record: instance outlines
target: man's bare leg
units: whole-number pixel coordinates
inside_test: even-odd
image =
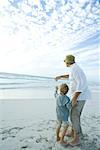
[[[64,141],[64,137],[68,127],[64,127],[64,128],[61,134],[60,139],[60,143],[62,144],[66,144],[68,143]]]

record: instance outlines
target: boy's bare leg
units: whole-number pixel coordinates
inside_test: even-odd
[[[72,128],[70,131],[66,131],[65,136],[74,137],[74,130]]]
[[[60,139],[59,135],[61,126],[60,126],[56,128],[56,141],[60,141]]]
[[[60,143],[63,144],[63,143],[66,144],[68,143],[64,141],[64,137],[68,127],[64,127],[64,128],[61,135],[60,139]]]

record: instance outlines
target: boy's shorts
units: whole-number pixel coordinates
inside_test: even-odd
[[[61,121],[57,120],[57,127],[59,128],[60,127],[67,128],[69,126],[69,122],[67,121]]]

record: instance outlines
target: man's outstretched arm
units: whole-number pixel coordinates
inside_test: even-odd
[[[56,81],[60,79],[64,79],[69,78],[69,74],[65,74],[67,75],[62,75],[55,77],[55,79]]]

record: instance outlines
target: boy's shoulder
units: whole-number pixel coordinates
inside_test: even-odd
[[[60,100],[68,102],[70,101],[70,99],[67,95],[63,95],[59,94],[58,97],[58,99],[62,99]]]
[[[65,98],[71,99],[66,95],[64,95],[58,94],[58,97]]]

